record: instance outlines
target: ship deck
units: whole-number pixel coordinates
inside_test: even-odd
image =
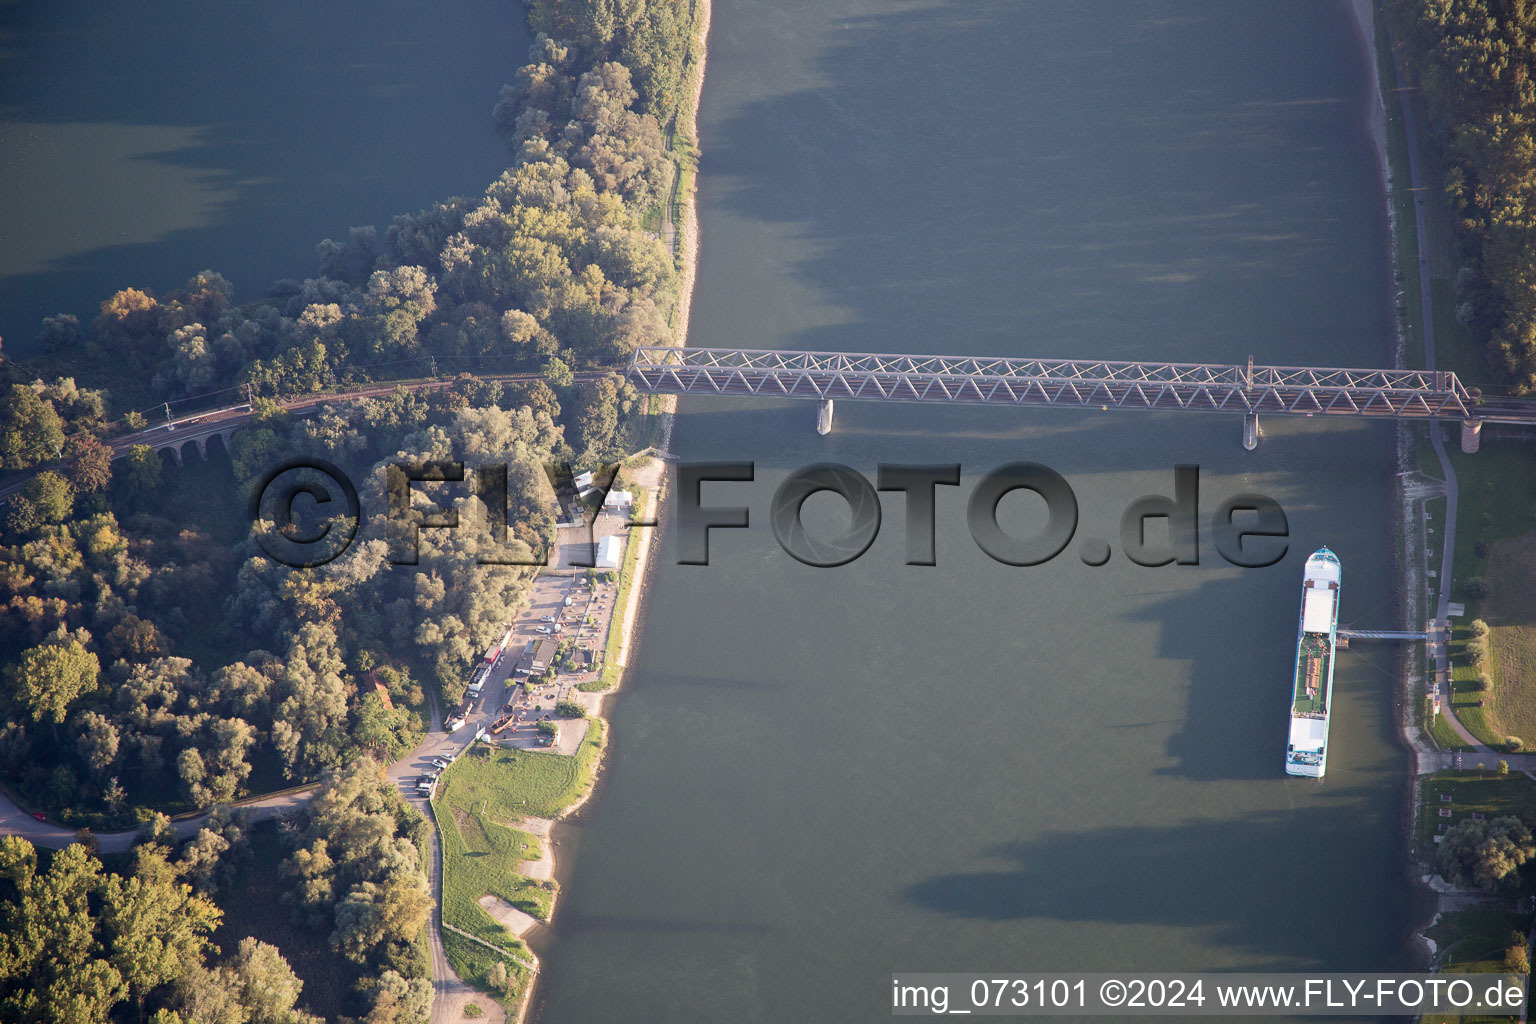
[[[1328,710],[1326,703],[1330,663],[1332,656],[1328,637],[1325,633],[1302,633],[1298,654],[1293,707],[1293,715],[1326,715]]]

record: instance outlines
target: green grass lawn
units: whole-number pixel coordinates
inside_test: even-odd
[[[525,950],[521,941],[477,903],[481,895],[493,895],[538,918],[548,919],[553,893],[520,874],[521,862],[539,857],[537,838],[493,819],[490,815],[462,807],[446,790],[435,804],[443,845],[445,870],[442,909],[445,922],[521,954]]]
[[[1490,627],[1490,665],[1493,684],[1491,705],[1501,729],[1528,742],[1536,740],[1536,579],[1532,579],[1532,569],[1536,562],[1536,534],[1518,538],[1501,540],[1492,546],[1488,578],[1493,592],[1479,606]]]
[[[1432,738],[1441,749],[1452,751],[1469,751],[1473,748],[1464,743],[1443,715],[1435,715],[1429,721],[1427,727]]]
[[[497,991],[496,1000],[502,1004],[510,1016],[515,1015],[518,1002],[526,991],[529,978],[527,968],[506,960],[487,948],[452,932],[443,931],[442,938],[444,952],[451,966],[460,979],[486,992]],[[491,985],[487,976],[497,962],[503,963],[508,971],[509,983],[505,988],[499,989]]]
[[[586,791],[591,782],[591,771],[602,744],[602,722],[592,719],[578,754],[571,756],[539,751],[494,748],[480,743],[443,775],[446,782],[438,802],[447,801],[495,821],[508,822],[523,816],[554,817]]]
[[[1443,913],[1425,934],[1437,944],[1438,952],[1445,973],[1502,973],[1504,969],[1504,953],[1515,933],[1526,935],[1532,921],[1530,915],[1500,910],[1466,910]],[[1436,1022],[1471,1024],[1478,1022],[1507,1021],[1516,1019],[1515,1015],[1469,1015],[1463,1016],[1436,1014],[1429,1018]]]
[[[575,755],[506,749],[478,743],[445,772],[434,807],[442,843],[444,872],[442,902],[443,921],[525,958],[530,955],[524,943],[478,904],[482,895],[494,895],[542,921],[550,917],[555,890],[520,874],[522,862],[540,857],[537,838],[513,826],[523,816],[554,817],[589,790],[603,749],[604,734],[601,719],[590,719],[587,733]],[[486,975],[497,958],[495,952],[445,930],[444,948],[460,977],[490,991]],[[526,978],[514,984],[512,995],[499,997],[512,1010]]]
[[[603,741],[602,721],[593,718],[576,756],[536,751],[520,751],[479,744],[444,773],[442,786],[434,805],[444,843],[445,866],[444,919],[449,923],[509,947],[517,940],[477,904],[480,895],[493,894],[540,919],[548,919],[553,892],[517,873],[521,862],[540,857],[537,838],[513,826],[522,816],[555,817],[589,789]]]
[[[1418,837],[1421,852],[1428,858],[1433,858],[1436,845],[1432,838],[1440,824],[1454,825],[1477,811],[1490,818],[1513,813],[1526,821],[1536,820],[1536,781],[1523,773],[1513,772],[1506,776],[1496,773],[1497,757],[1489,759],[1488,771],[1469,770],[1440,772],[1425,778],[1422,784]],[[1438,812],[1443,808],[1451,810],[1451,817],[1441,817]],[[1441,795],[1451,795],[1451,802],[1442,802]]]
[[[1497,744],[1510,735],[1536,741],[1536,586],[1530,581],[1529,568],[1536,563],[1536,533],[1531,532],[1533,506],[1536,502],[1536,450],[1516,443],[1489,442],[1474,456],[1453,451],[1452,462],[1461,486],[1452,598],[1466,604],[1466,614],[1458,621],[1452,641],[1465,641],[1465,626],[1480,616],[1491,626],[1493,690],[1485,693],[1476,690],[1477,672],[1461,653],[1461,643],[1453,642],[1452,680],[1458,716],[1484,743]],[[1473,577],[1484,577],[1493,589],[1491,597],[1478,602],[1467,597],[1463,585]],[[1477,699],[1485,700],[1484,708],[1461,707]]]
[[[1451,663],[1451,703],[1459,720],[1476,737],[1486,745],[1500,747],[1509,733],[1501,730],[1501,723],[1493,714],[1492,693],[1480,690],[1478,679],[1478,672],[1465,653],[1466,642],[1469,638],[1470,615],[1459,620],[1453,620],[1450,645]]]

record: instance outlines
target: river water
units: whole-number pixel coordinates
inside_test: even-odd
[[[1270,419],[1260,449],[1245,453],[1232,417],[841,404],[831,436],[816,436],[811,404],[687,399],[673,441],[682,460],[754,460],[756,482],[706,487],[706,504],[750,506],[752,529],[714,532],[709,567],[679,566],[673,536],[657,552],[635,666],[614,705],[613,751],[598,798],[560,840],[566,892],[545,952],[538,1011],[544,1023],[884,1020],[892,971],[1293,969],[1372,970],[1404,967],[1418,910],[1405,881],[1400,830],[1407,762],[1394,743],[1391,652],[1361,648],[1340,656],[1327,781],[1285,780],[1280,771],[1302,560],[1325,542],[1343,558],[1343,621],[1395,625],[1389,427]],[[1367,365],[1392,358],[1385,215],[1364,118],[1369,68],[1337,3],[1028,3],[1011,0],[716,0],[701,120],[701,260],[692,314],[694,345]],[[423,9],[400,3],[1,4],[0,327],[8,352],[27,351],[40,316],[70,310],[85,320],[116,287],[171,288],[210,265],[252,296],[274,278],[309,273],[317,239],[486,184],[506,162],[485,114],[528,43],[517,4],[481,0]],[[939,489],[936,567],[904,566],[906,514],[892,494],[879,539],[863,558],[837,570],[804,567],[777,548],[766,514],[775,486],[795,468],[830,459],[873,476],[879,463],[962,463],[963,486]],[[1290,516],[1291,552],[1274,568],[1239,570],[1220,561],[1205,528],[1200,566],[1136,567],[1118,549],[1120,512],[1137,496],[1171,492],[1176,463],[1200,465],[1202,516],[1239,491],[1274,497]],[[965,530],[965,501],[986,471],[1019,459],[1043,462],[1070,480],[1081,508],[1080,538],[1109,538],[1117,551],[1100,569],[1067,552],[1043,567],[1009,568],[983,556]],[[1018,495],[1000,509],[1009,527],[1027,532],[1039,513]],[[834,533],[840,513],[823,495],[806,504],[811,526]]]
[[[1343,559],[1342,623],[1395,624],[1389,426],[1268,419],[1260,449],[1245,453],[1235,417],[839,404],[833,434],[818,437],[810,403],[685,399],[673,442],[681,460],[754,460],[755,483],[706,485],[704,504],[750,506],[752,528],[714,531],[708,567],[678,565],[674,535],[659,547],[636,663],[614,705],[613,747],[600,795],[562,839],[568,886],[546,953],[539,1008],[543,1023],[885,1020],[892,971],[1381,970],[1410,966],[1407,936],[1419,914],[1405,879],[1402,829],[1407,759],[1393,741],[1393,654],[1364,645],[1339,657],[1328,779],[1290,780],[1281,775],[1302,561],[1324,543]],[[692,344],[774,348],[1369,365],[1391,361],[1387,222],[1365,119],[1370,69],[1340,4],[1030,3],[996,0],[717,0],[701,115],[701,259],[692,314]],[[793,469],[829,459],[873,476],[879,463],[963,463],[963,486],[939,489],[936,567],[906,566],[902,501],[888,495],[881,537],[861,560],[835,570],[805,567],[778,549],[766,514],[775,487]],[[1201,466],[1201,516],[1240,491],[1272,496],[1290,517],[1290,554],[1274,568],[1238,570],[1218,558],[1205,526],[1200,565],[1141,568],[1119,553],[1119,515],[1139,495],[1171,492],[1176,463]],[[1072,546],[1048,565],[1017,569],[988,560],[965,532],[965,503],[979,475],[1018,459],[1043,462],[1069,479],[1082,511],[1078,538],[1111,538],[1115,557],[1091,569]],[[811,525],[830,535],[847,516],[824,494],[806,505]],[[1002,518],[1023,532],[1039,513],[1020,495],[1004,500]]]
[[[505,168],[509,157],[488,116],[500,86],[524,60],[529,41],[521,5],[501,0],[453,0],[427,8],[404,0],[218,0],[121,0],[108,4],[66,0],[0,2],[0,333],[11,356],[33,353],[42,317],[69,311],[88,325],[102,301],[120,288],[135,287],[163,294],[204,268],[219,270],[235,284],[238,301],[258,298],[276,278],[313,276],[318,267],[314,245],[326,236],[345,241],[351,226],[376,225],[382,234],[392,217],[454,194],[478,193]]]

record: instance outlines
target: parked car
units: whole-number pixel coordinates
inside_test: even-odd
[[[537,628],[536,632],[540,634],[549,634],[554,632],[554,630],[547,626],[541,626]]]
[[[551,615],[546,615],[541,618],[541,621],[548,623],[556,621],[555,616]]]
[[[436,757],[432,759],[430,763],[436,766],[440,769],[444,769],[449,766],[450,762],[442,757]]]

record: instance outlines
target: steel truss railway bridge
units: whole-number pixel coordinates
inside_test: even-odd
[[[1254,364],[1183,363],[665,347],[637,348],[626,371],[638,389],[653,393],[729,395],[818,400],[818,432],[830,432],[835,400],[1194,411],[1241,415],[1244,421],[1243,443],[1250,451],[1259,443],[1259,415],[1338,416],[1406,420],[1460,420],[1463,451],[1475,451],[1483,422],[1536,424],[1536,401],[1507,398],[1482,401],[1448,371],[1279,366]]]

